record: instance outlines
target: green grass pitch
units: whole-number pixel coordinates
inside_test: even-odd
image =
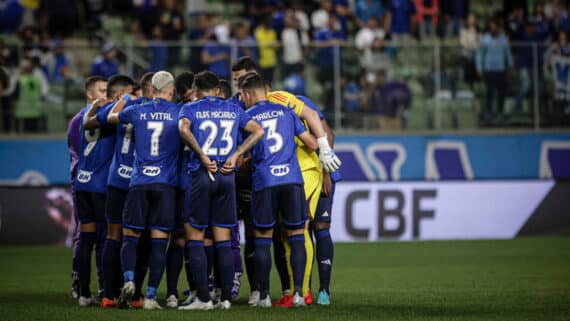
[[[302,309],[276,309],[262,310],[248,307],[245,302],[248,291],[245,277],[239,301],[230,311],[211,311],[205,312],[104,310],[98,307],[80,308],[70,297],[70,250],[57,247],[0,247],[0,320],[156,320],[236,320],[240,321],[261,320],[516,320],[570,320],[570,238],[544,237],[540,238],[524,238],[507,241],[468,241],[336,244],[332,288],[332,305],[328,307],[314,306]],[[279,285],[273,268],[272,287],[277,291]],[[313,283],[314,291],[319,284],[316,278]],[[277,298],[278,292],[273,290],[273,298]],[[164,298],[164,286],[159,295]]]

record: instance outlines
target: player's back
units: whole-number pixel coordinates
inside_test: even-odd
[[[176,104],[162,99],[156,99],[145,104],[129,106],[120,114],[121,122],[132,123],[135,146],[135,157],[131,185],[154,184],[178,185],[179,158],[181,149],[180,137],[178,131],[177,119],[179,108]]]
[[[108,126],[115,127],[116,136],[115,137],[116,141],[113,158],[110,166],[107,184],[122,189],[128,189],[133,168],[132,168],[134,160],[134,143],[132,137],[132,124],[125,124],[111,125],[107,123],[107,117],[115,105],[114,103],[106,108],[100,110],[97,114],[97,118],[101,126],[101,127]],[[149,100],[141,96],[141,98],[131,99],[125,104],[125,108],[134,105],[139,105]]]
[[[217,162],[221,166],[226,160],[237,148],[239,131],[244,128],[249,119],[241,108],[235,104],[217,97],[205,97],[197,101],[184,105],[180,114],[180,118],[187,118],[191,121],[190,129],[204,153],[212,160]],[[200,168],[200,161],[196,154],[192,152],[189,169],[193,172]]]
[[[294,138],[299,135],[305,132],[305,128],[297,116],[290,110],[280,105],[266,101],[262,101],[257,103],[247,110],[247,114],[260,123],[265,130],[265,134],[263,138],[252,150],[252,161],[254,169],[253,176],[253,189],[257,191],[264,188],[273,186],[289,184],[302,184],[303,182],[296,154],[296,146]]]
[[[89,192],[93,192],[104,193],[106,190],[106,186],[109,167],[112,159],[115,142],[115,132],[113,128],[104,127],[106,128],[87,129],[81,126],[81,143],[79,153],[78,172],[75,184],[76,189]],[[87,114],[88,108],[84,108],[82,115],[82,121]]]

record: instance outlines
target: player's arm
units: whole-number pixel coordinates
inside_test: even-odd
[[[100,108],[101,107],[111,101],[104,99],[96,99],[89,108],[86,114],[83,119],[83,127],[87,129],[92,129],[100,127],[101,125],[96,116],[97,113]]]
[[[223,166],[221,170],[222,173],[227,174],[231,173],[234,169],[237,163],[237,159],[249,151],[262,139],[265,132],[262,126],[254,120],[249,120],[244,128],[245,131],[249,134],[242,144],[238,146],[236,150],[226,161]]]
[[[217,166],[216,162],[211,160],[202,150],[198,142],[193,134],[190,129],[191,121],[187,118],[180,118],[178,123],[179,133],[181,138],[185,145],[189,147],[199,158],[203,166],[210,172],[217,172]]]
[[[107,117],[107,122],[110,124],[118,124],[120,123],[119,114],[124,108],[127,103],[131,98],[129,94],[124,94],[117,103],[116,102]]]
[[[324,169],[329,172],[333,172],[339,169],[342,163],[338,157],[337,157],[332,149],[328,137],[327,139],[328,134],[325,130],[322,122],[317,112],[310,108],[303,108],[299,114],[300,118],[307,122],[312,133],[316,136],[319,149],[319,159],[323,168]]]
[[[329,197],[332,189],[332,180],[330,176],[330,174],[326,169],[324,170],[323,171],[323,175],[322,192],[325,196]],[[333,148],[334,148],[334,134],[328,123],[325,119],[322,119],[321,121],[327,137],[329,145]]]

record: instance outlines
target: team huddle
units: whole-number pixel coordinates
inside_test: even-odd
[[[324,117],[309,98],[275,90],[255,70],[255,63],[248,57],[242,57],[231,67],[237,93],[231,97],[232,89],[228,82],[207,71],[197,73],[185,72],[175,77],[166,71],[145,74],[138,84],[128,76],[116,75],[108,79],[93,76],[86,81],[87,104],[72,121],[68,132],[79,136],[77,150],[71,144],[74,202],[79,223],[79,238],[74,255],[74,293],[81,307],[98,304],[90,289],[92,251],[98,243],[97,263],[102,307],[162,309],[157,300],[157,290],[166,269],[166,307],[185,310],[229,309],[241,287],[242,263],[238,219],[244,221],[245,234],[244,262],[250,289],[248,304],[259,307],[300,307],[314,303],[310,288],[315,249],[320,281],[317,304],[330,305],[329,287],[333,258],[333,245],[329,231],[334,185],[340,178],[337,171],[341,163],[332,149],[334,136]],[[272,243],[274,260],[281,282],[282,297],[273,303],[270,296],[270,272],[272,265]],[[184,301],[179,301],[178,282],[183,266],[188,284]],[[149,278],[144,296],[142,288],[145,278]]]

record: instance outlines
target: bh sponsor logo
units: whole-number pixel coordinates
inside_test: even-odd
[[[284,164],[282,165],[276,165],[270,166],[270,170],[272,175],[277,177],[281,177],[287,175],[290,171],[289,165],[288,164]]]
[[[119,176],[126,179],[130,179],[133,171],[132,167],[125,165],[121,164],[117,171]]]
[[[87,183],[91,180],[93,172],[86,171],[82,170],[80,170],[78,174],[77,179],[80,183]]]
[[[160,167],[154,166],[144,166],[142,172],[144,175],[154,177],[159,175],[161,171]]]

